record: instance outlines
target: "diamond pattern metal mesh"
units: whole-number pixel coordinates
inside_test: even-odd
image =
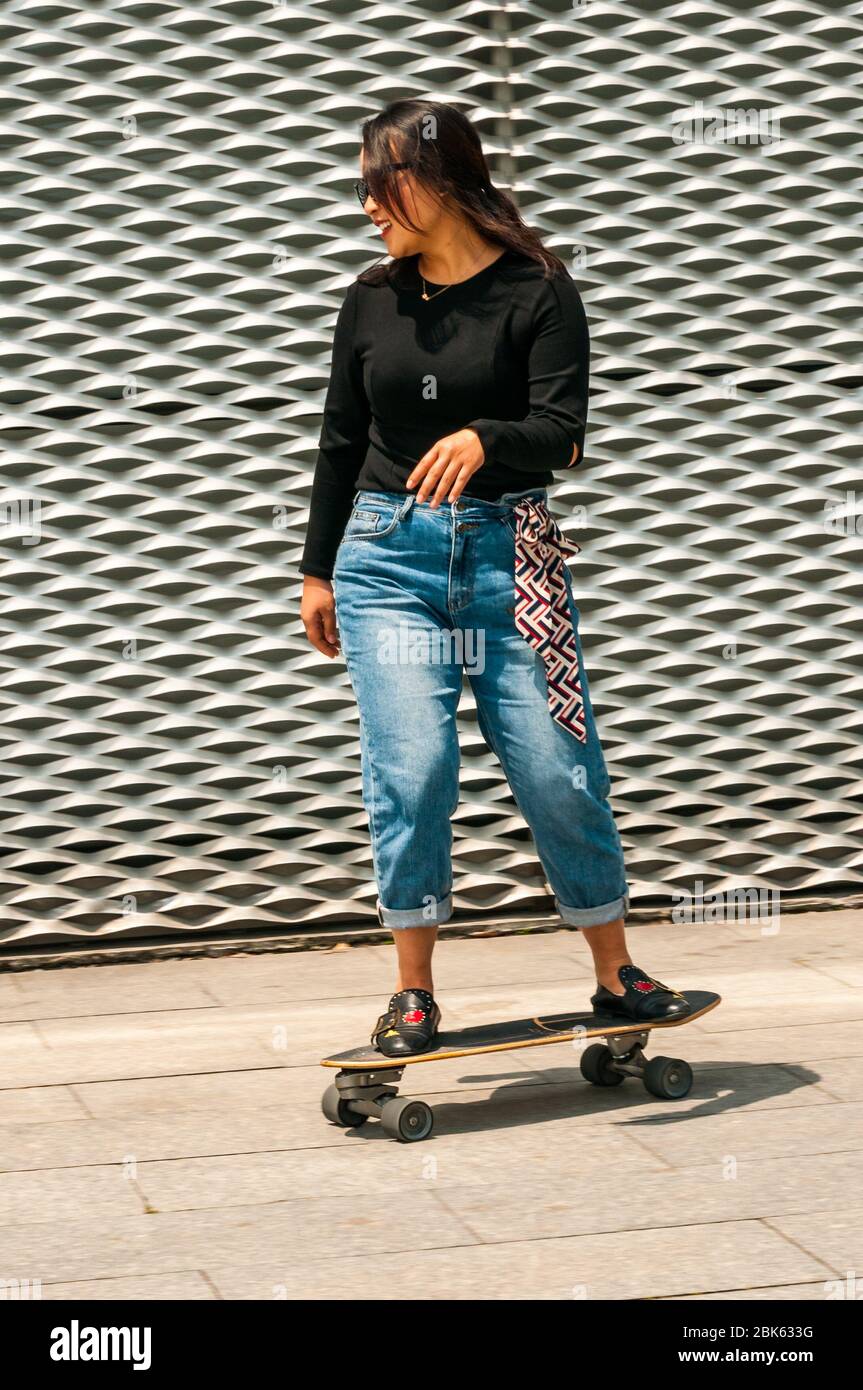
[[[498,182],[513,187],[526,216],[570,262],[592,320],[593,376],[587,463],[555,488],[555,512],[583,549],[573,566],[589,670],[636,904],[664,901],[675,888],[756,886],[840,894],[861,886],[861,581],[854,497],[860,452],[861,12],[859,4],[777,3],[373,4],[57,4],[2,7],[2,474],[0,688],[3,830],[1,939],[132,935],[374,919],[375,888],[360,788],[356,709],[345,671],[306,647],[298,620],[300,554],[336,310],[353,275],[379,255],[352,192],[360,120],[393,96],[422,94],[459,102],[481,129]],[[467,690],[462,709],[463,801],[455,822],[456,899],[462,916],[538,912],[551,905],[532,843],[494,760],[481,742]],[[696,103],[779,115],[780,137],[759,144],[681,137],[680,122]]]

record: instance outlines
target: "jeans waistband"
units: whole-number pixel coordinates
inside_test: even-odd
[[[443,500],[435,510],[441,513],[456,511],[460,515],[498,515],[510,510],[523,498],[530,498],[547,503],[548,493],[544,486],[502,494],[496,501],[461,495],[454,504]],[[353,505],[392,505],[398,507],[402,515],[406,515],[416,500],[416,492],[402,493],[376,491],[361,489],[354,494]],[[427,500],[422,506],[429,507]]]

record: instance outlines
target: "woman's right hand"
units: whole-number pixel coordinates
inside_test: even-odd
[[[336,621],[335,604],[332,582],[312,576],[305,576],[301,604],[301,618],[309,641],[318,651],[331,658],[339,655],[339,639]]]

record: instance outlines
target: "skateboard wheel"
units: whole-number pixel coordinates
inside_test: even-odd
[[[394,1098],[384,1105],[381,1118],[384,1131],[392,1138],[404,1142],[414,1142],[424,1139],[431,1133],[433,1126],[433,1113],[430,1107],[424,1102],[407,1098]]]
[[[352,1112],[349,1103],[341,1097],[337,1087],[334,1083],[328,1087],[322,1098],[322,1109],[325,1116],[331,1123],[343,1128],[352,1128],[365,1124],[369,1116]]]
[[[652,1058],[646,1063],[643,1075],[643,1081],[646,1089],[653,1095],[663,1099],[681,1099],[690,1093],[693,1082],[693,1071],[686,1061],[659,1056]]]
[[[585,1080],[597,1086],[608,1087],[619,1085],[624,1079],[624,1075],[612,1067],[613,1055],[610,1049],[604,1044],[593,1044],[584,1050],[581,1056],[580,1063],[581,1073]]]

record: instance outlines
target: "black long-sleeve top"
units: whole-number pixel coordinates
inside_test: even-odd
[[[588,401],[589,331],[581,297],[568,271],[544,279],[542,266],[508,249],[498,259],[474,275],[424,302],[416,255],[398,262],[394,282],[375,286],[358,280],[350,285],[338,314],[301,573],[329,579],[357,489],[407,493],[406,481],[421,457],[441,438],[467,427],[476,430],[485,452],[484,464],[469,480],[462,495],[496,501],[502,494],[552,483],[554,470],[568,468],[576,445],[575,464],[582,461]],[[429,295],[442,288],[426,280]]]

